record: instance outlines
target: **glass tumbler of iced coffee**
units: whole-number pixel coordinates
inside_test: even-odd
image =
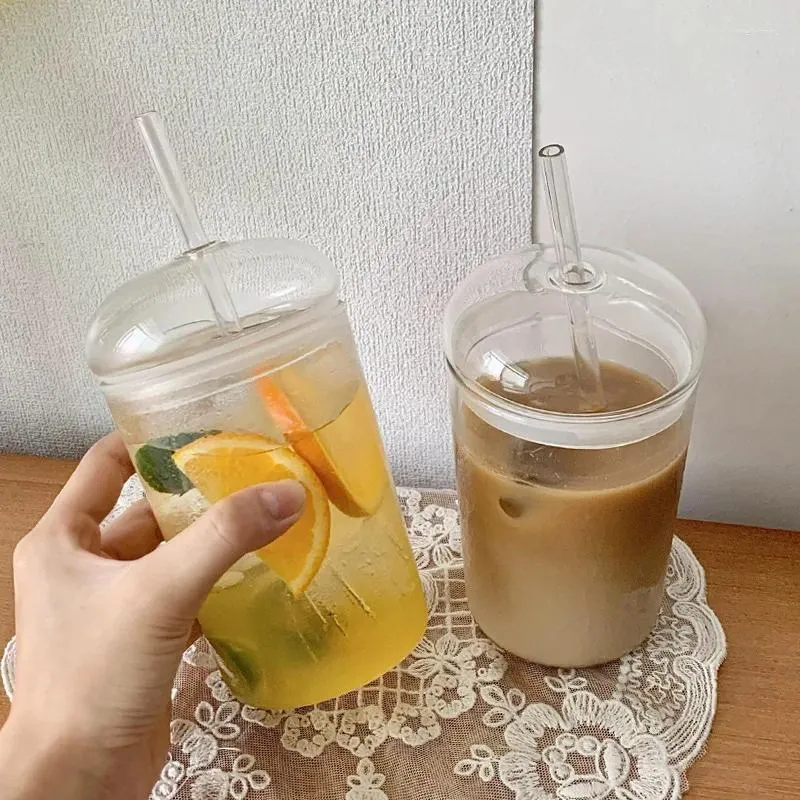
[[[499,257],[477,269],[457,289],[447,307],[445,328],[468,600],[475,619],[487,635],[512,654],[549,666],[576,667],[602,663],[624,655],[645,639],[655,623],[663,597],[664,582],[681,485],[705,337],[703,314],[687,289],[667,270],[640,256],[625,251],[585,247],[581,254],[590,279],[577,288],[562,284],[552,249],[534,246]],[[579,384],[564,291],[589,294],[603,396],[589,403]]]

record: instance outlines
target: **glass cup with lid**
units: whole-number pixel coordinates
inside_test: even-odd
[[[337,297],[338,279],[328,259],[306,244],[276,240],[209,244],[123,286],[106,299],[92,323],[88,346],[90,366],[101,386],[165,538],[175,536],[216,501],[248,485],[288,478],[298,479],[306,489],[306,508],[300,520],[275,542],[237,562],[216,584],[200,612],[200,621],[234,693],[251,705],[283,708],[309,704],[338,695],[371,680],[399,662],[421,638],[426,622],[424,599],[345,311]],[[234,335],[221,332],[198,272],[198,261],[212,262],[228,289],[242,328]]]
[[[316,703],[359,687],[396,665],[420,641],[427,619],[424,597],[343,303],[338,298],[338,277],[328,258],[301,242],[273,239],[227,242],[207,241],[157,113],[150,113],[136,119],[187,241],[188,250],[176,259],[125,284],[110,295],[93,318],[87,344],[89,364],[102,389],[165,538],[174,537],[215,502],[249,485],[294,478],[306,489],[303,516],[277,540],[240,560],[216,583],[198,617],[233,692],[245,702],[259,707],[288,708]]]
[[[638,254],[598,247],[582,248],[583,278],[578,286],[568,283],[553,248],[536,245],[498,257],[474,271],[456,290],[445,311],[445,349],[448,362],[468,601],[476,621],[500,646],[528,660],[559,667],[579,667],[613,660],[638,645],[652,629],[660,609],[705,339],[705,326],[701,311],[688,290],[668,271]],[[603,404],[588,403],[580,384],[570,316],[575,297],[590,301]]]

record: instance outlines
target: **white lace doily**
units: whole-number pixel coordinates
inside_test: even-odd
[[[467,609],[455,493],[400,489],[399,494],[428,603],[429,625],[424,640],[401,665],[366,687],[326,703],[297,710],[262,710],[241,704],[231,695],[203,639],[186,652],[175,682],[170,758],[150,796],[154,800],[272,800],[283,798],[370,800],[490,798],[494,800],[675,800],[686,789],[685,770],[701,754],[716,710],[716,673],[725,655],[725,637],[720,623],[706,603],[704,571],[686,544],[675,538],[669,563],[666,598],[656,629],[641,648],[604,667],[578,670],[549,670],[506,655],[477,629]],[[14,683],[12,639],[1,662],[4,685],[10,696]],[[116,514],[142,493],[134,479],[126,488]]]

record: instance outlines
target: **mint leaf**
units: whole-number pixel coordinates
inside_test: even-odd
[[[180,495],[184,494],[194,487],[191,481],[178,469],[173,460],[172,455],[174,451],[154,444],[145,444],[137,450],[134,459],[137,471],[142,479],[151,487],[159,492]]]
[[[171,456],[174,452],[201,437],[219,433],[219,430],[182,433],[155,439],[139,448],[134,457],[135,466],[141,478],[154,489],[163,493],[183,495],[194,487],[191,482],[179,469]]]
[[[223,640],[209,637],[208,640],[218,658],[223,661],[234,682],[243,688],[252,690],[257,687],[259,674],[256,666],[258,659],[239,645],[235,645]]]

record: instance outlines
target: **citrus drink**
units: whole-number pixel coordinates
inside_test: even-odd
[[[178,405],[149,408],[110,404],[165,538],[178,534],[213,503],[249,485],[289,478],[301,481],[307,493],[303,515],[281,538],[239,560],[216,584],[198,616],[232,691],[251,706],[289,708],[319,702],[356,688],[393,667],[418,643],[426,626],[426,609],[419,578],[386,464],[374,414],[361,373],[347,343],[336,342],[285,360],[275,369],[268,363],[250,369],[246,379]]]

